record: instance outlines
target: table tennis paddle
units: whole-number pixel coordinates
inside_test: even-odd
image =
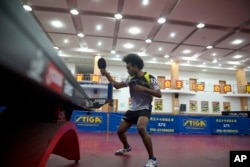
[[[100,58],[98,61],[98,68],[101,69],[105,69],[106,67],[106,60],[104,58]]]

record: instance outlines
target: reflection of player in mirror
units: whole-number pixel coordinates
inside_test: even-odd
[[[130,93],[131,99],[131,104],[129,109],[124,115],[117,132],[119,138],[123,145],[123,148],[115,152],[116,155],[122,155],[132,150],[127,140],[126,132],[133,124],[137,124],[138,133],[139,133],[146,148],[149,158],[147,163],[144,167],[155,167],[157,164],[157,162],[153,152],[153,148],[151,138],[148,133],[146,128],[150,119],[151,112],[152,108],[152,102],[153,96],[161,98],[161,94],[160,87],[157,80],[153,75],[149,75],[150,82],[150,86],[147,86],[147,80],[144,76],[146,73],[142,71],[143,67],[144,67],[144,63],[140,56],[136,54],[129,54],[122,59],[126,64],[127,71],[130,75],[124,81],[118,82],[114,80],[108,72],[104,69],[100,69],[102,75],[106,76],[110,83],[111,81],[114,87],[118,89],[129,86]]]

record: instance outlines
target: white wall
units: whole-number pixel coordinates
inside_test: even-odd
[[[179,94],[179,98],[180,104],[186,104],[187,111],[185,112],[189,113],[189,100],[196,100],[198,105],[198,110],[197,114],[213,114],[212,109],[212,101],[216,101],[220,102],[220,111],[223,111],[223,102],[231,102],[231,111],[237,111],[241,110],[240,99],[239,97],[225,97],[221,94],[213,92],[213,85],[219,83],[219,80],[225,80],[227,84],[231,84],[233,91],[236,90],[236,73],[232,72],[232,74],[222,74],[224,75],[219,74],[200,72],[195,73],[186,71],[179,71],[179,80],[187,80],[186,85],[184,81],[184,89],[188,90],[189,88],[188,82],[190,78],[196,78],[198,82],[205,82],[205,92],[199,92],[195,95],[189,95]],[[118,111],[126,111],[128,108],[128,104],[129,92],[128,88],[122,88],[124,89],[114,90],[113,94],[113,98],[118,100]],[[125,64],[124,67],[118,66],[108,66],[107,70],[111,73],[112,77],[114,75],[119,82],[123,77],[124,78],[128,75]],[[172,113],[172,94],[168,93],[163,93],[162,99],[163,99],[163,111],[152,111],[159,113]],[[169,70],[164,71],[164,70],[149,69],[145,68],[144,71],[148,71],[148,72],[156,77],[159,76],[165,76],[166,79],[171,79],[171,74]],[[201,101],[208,101],[209,105],[209,113],[201,113]],[[248,98],[248,110],[250,110],[250,98]],[[248,83],[250,80],[249,75],[246,76]]]

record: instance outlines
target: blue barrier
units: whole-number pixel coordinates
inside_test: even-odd
[[[178,115],[156,114],[152,114],[147,129],[149,133],[154,134],[179,134],[177,133],[186,134],[222,134],[229,135],[250,134],[250,118],[229,116],[192,116]],[[81,131],[106,132],[116,132],[117,130],[123,115],[123,113],[117,113],[97,112],[93,112],[89,116],[86,111],[74,110],[72,114],[71,121],[75,123],[78,130]],[[129,128],[128,132],[132,133],[136,133],[137,131],[136,125]]]
[[[99,132],[103,132],[107,131],[107,126],[109,125],[107,122],[107,113],[97,112],[91,113],[93,114],[87,114],[87,112],[85,111],[76,110],[72,113],[71,120],[71,121],[75,123],[78,130],[81,131],[90,131]]]
[[[183,133],[198,134],[209,134],[211,133],[211,129],[209,117],[199,116],[179,116],[179,133]]]
[[[241,126],[242,130],[241,134],[250,134],[250,118],[241,118]]]
[[[123,113],[110,113],[109,126],[110,124],[109,129],[110,132],[115,132],[117,131],[123,115]],[[133,133],[137,132],[137,130],[136,125],[133,125],[128,131],[128,132]]]
[[[7,107],[4,107],[0,106],[0,113],[4,111],[6,108]]]
[[[210,118],[211,124],[212,130],[211,128],[211,133],[214,134],[231,134],[229,135],[242,134],[243,132],[243,130],[241,126],[241,121],[244,119],[240,117],[222,116],[220,117],[212,117]]]
[[[179,117],[178,117],[171,115],[164,115],[152,114],[150,120],[150,121],[147,128],[149,133],[155,133],[166,134],[170,134],[179,133]]]
[[[123,115],[124,114],[118,113],[110,113],[109,126],[110,124],[109,129],[109,131],[112,132],[116,132],[117,130]]]

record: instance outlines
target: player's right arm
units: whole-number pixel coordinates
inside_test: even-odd
[[[123,82],[118,82],[114,80],[111,76],[106,70],[107,69],[100,69],[102,75],[103,75],[107,78],[110,83],[113,83],[113,86],[117,89],[122,88],[127,86],[125,82],[121,81]]]

